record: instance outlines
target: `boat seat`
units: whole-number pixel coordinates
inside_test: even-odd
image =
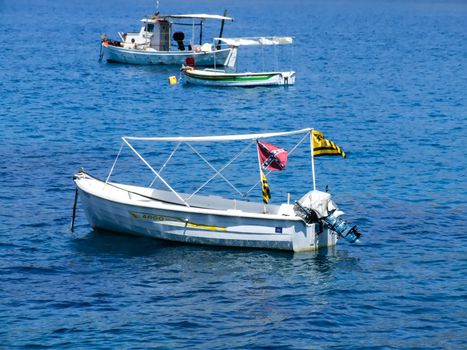
[[[281,204],[280,206],[277,214],[279,215],[288,216],[295,216],[295,213],[293,209],[293,205],[287,204]]]

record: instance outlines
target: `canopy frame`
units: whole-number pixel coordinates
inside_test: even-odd
[[[161,20],[170,19],[192,19],[205,20],[210,19],[223,21],[234,21],[234,18],[225,16],[218,15],[200,14],[182,14],[178,15],[161,15],[146,17],[142,19],[141,20],[141,21],[146,22],[153,22],[163,19]]]
[[[231,70],[236,71],[237,59],[237,50],[242,46],[260,46],[261,48],[262,69],[265,70],[265,63],[264,46],[273,46],[274,52],[274,67],[277,72],[278,68],[278,57],[276,49],[278,45],[288,45],[293,44],[294,38],[291,36],[274,36],[242,37],[226,38],[221,36],[213,38],[213,45],[220,49],[222,43],[223,44],[231,47],[231,51],[225,61],[224,67],[229,68]],[[214,58],[214,69],[217,69],[216,65],[216,61]]]
[[[168,15],[159,15],[149,16],[142,19],[141,18],[141,22],[146,23],[155,23],[161,20],[180,19],[191,19],[193,23],[181,23],[173,22],[169,21],[170,25],[189,26],[193,27],[192,28],[191,43],[194,43],[195,27],[198,26],[200,27],[199,40],[199,45],[202,45],[203,31],[204,20],[217,20],[221,21],[221,37],[222,33],[225,20],[226,21],[234,21],[234,18],[226,16],[226,10],[223,16],[219,15],[201,14],[190,14]],[[199,20],[199,22],[195,21]]]
[[[295,151],[300,144],[302,144],[306,137],[309,136],[310,142],[313,187],[316,190],[315,181],[313,147],[312,134],[313,128],[307,128],[299,130],[284,132],[263,133],[216,136],[164,137],[142,137],[122,136],[123,142],[105,182],[106,185],[109,181],[121,152],[125,143],[139,159],[152,171],[155,176],[149,187],[151,187],[157,179],[181,201],[185,206],[190,207],[188,201],[215,178],[219,176],[242,197],[247,197],[250,192],[259,184],[259,181],[252,187],[247,192],[243,193],[221,173],[226,169],[259,139],[290,136],[301,134],[305,134],[289,152],[290,155]],[[185,199],[163,178],[161,174],[180,147],[181,143],[185,144],[214,171],[214,174]],[[230,141],[251,141],[231,158],[221,167],[217,168],[208,161],[191,143],[204,142],[227,142]],[[137,151],[130,141],[170,142],[176,143],[176,145],[165,162],[159,170],[155,170],[153,166]]]
[[[236,47],[241,46],[257,46],[288,45],[293,44],[293,37],[287,36],[266,36],[262,37],[241,37],[227,38],[219,37],[212,39],[215,41],[221,42],[227,45],[236,46]]]

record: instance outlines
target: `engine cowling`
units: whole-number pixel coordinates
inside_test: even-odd
[[[296,215],[300,217],[308,224],[315,223],[320,221],[337,234],[351,243],[355,243],[362,234],[357,230],[356,225],[352,226],[346,221],[339,217],[344,213],[338,209],[334,202],[333,202],[329,193],[314,190],[309,192],[294,204],[294,211]]]

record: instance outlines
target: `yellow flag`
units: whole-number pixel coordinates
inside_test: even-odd
[[[269,184],[268,184],[266,176],[265,176],[263,171],[261,169],[261,178],[262,190],[262,194],[263,202],[267,205],[271,197],[270,192]]]
[[[346,158],[345,152],[338,146],[333,142],[325,138],[322,132],[315,130],[312,131],[313,155],[315,157],[324,156],[328,155],[331,156],[336,155],[340,155],[344,158]]]

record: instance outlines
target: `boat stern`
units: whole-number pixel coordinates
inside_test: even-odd
[[[315,251],[321,248],[334,247],[337,243],[337,234],[323,225],[319,222],[315,222],[317,223],[307,224],[304,230],[295,230],[292,237],[292,246],[294,252],[298,252]]]

